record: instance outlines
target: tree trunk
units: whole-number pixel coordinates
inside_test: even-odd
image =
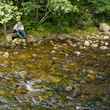
[[[4,27],[3,30],[4,36],[7,36],[7,32],[6,23],[4,23],[3,26]]]

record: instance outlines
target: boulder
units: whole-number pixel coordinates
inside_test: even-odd
[[[103,32],[110,32],[110,26],[108,24],[104,23],[100,23],[99,26],[99,30]]]
[[[9,53],[8,52],[4,52],[3,56],[4,58],[8,58],[9,57]]]

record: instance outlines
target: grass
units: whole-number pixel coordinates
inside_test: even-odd
[[[63,27],[54,26],[47,24],[43,24],[45,25],[42,25],[38,27],[34,28],[30,31],[28,32],[34,36],[39,37],[41,37],[39,38],[44,37],[51,36],[52,34],[61,33],[59,34],[64,33],[74,36],[74,35],[79,36],[83,36],[90,35],[92,33],[97,33],[98,31],[98,29],[94,26],[87,27],[83,29],[79,29],[75,27],[71,27],[63,26],[65,27],[61,26]]]

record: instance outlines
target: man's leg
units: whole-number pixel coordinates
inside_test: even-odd
[[[22,38],[26,38],[26,34],[25,31],[20,31],[20,33],[22,37]]]
[[[18,37],[23,38],[20,31],[17,31],[16,34]]]

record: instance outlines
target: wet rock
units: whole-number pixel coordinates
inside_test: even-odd
[[[8,34],[6,37],[6,41],[9,43],[10,42],[12,42],[12,34]]]
[[[45,89],[41,88],[35,88],[33,87],[33,83],[31,81],[27,81],[23,83],[22,86],[25,87],[26,90],[30,92],[34,92],[38,93],[45,92]]]
[[[9,58],[9,53],[8,52],[4,52],[3,57],[5,58]]]
[[[105,40],[110,38],[110,37],[106,35],[106,36],[103,37],[104,40],[105,38]]]
[[[87,76],[89,79],[94,81],[95,79],[96,81],[96,74],[88,74]]]
[[[72,86],[68,86],[64,89],[68,92],[72,90]]]
[[[55,53],[57,52],[54,50],[53,49],[50,53],[54,54]]]
[[[89,107],[85,107],[81,106],[76,106],[76,110],[93,110]]]
[[[73,97],[70,96],[66,96],[66,99],[71,100],[73,100]]]
[[[28,45],[27,44],[25,39],[21,39],[21,44],[24,46]]]
[[[79,87],[75,87],[73,92],[72,97],[75,98],[79,97],[81,94],[80,88]]]
[[[17,52],[13,52],[13,55],[16,55],[20,52],[15,51]]]
[[[32,54],[33,57],[37,57],[37,54],[33,53],[35,54]]]
[[[84,47],[85,46],[89,47],[90,46],[90,42],[86,40],[84,43]]]
[[[96,44],[92,43],[94,44],[91,44],[91,47],[96,48],[98,47],[98,44],[94,43]]]
[[[78,56],[82,53],[79,51],[75,51],[74,54],[76,54]]]
[[[100,23],[99,26],[99,30],[103,32],[109,32],[110,30],[110,26],[108,24],[104,23]]]
[[[55,45],[53,40],[50,40],[50,43],[53,47]]]
[[[77,45],[74,45],[72,41],[68,39],[66,42],[71,46],[75,47]]]
[[[108,46],[110,44],[107,42],[105,42],[105,46]]]
[[[28,36],[26,41],[28,42],[26,43],[30,43],[29,44],[34,42],[35,41],[33,36],[31,35]]]
[[[27,72],[25,71],[21,71],[17,73],[19,74],[21,78],[25,79],[27,74]]]
[[[101,46],[100,48],[101,50],[105,50],[109,48],[106,46]]]
[[[5,64],[0,64],[1,67],[7,67],[9,65]]]
[[[71,38],[71,36],[67,34],[61,34],[56,37],[60,40],[66,40],[67,38]]]
[[[0,96],[0,103],[1,103],[4,104],[2,103],[6,104],[9,102],[2,96]]]
[[[57,60],[59,58],[56,57],[52,57],[52,60]]]

